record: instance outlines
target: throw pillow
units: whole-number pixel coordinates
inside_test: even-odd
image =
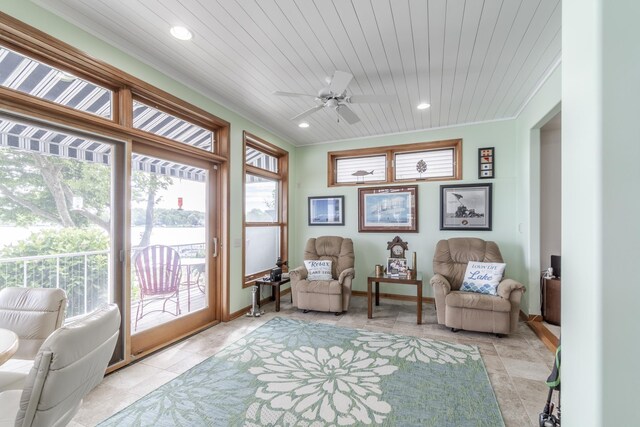
[[[331,269],[332,265],[332,260],[304,260],[305,267],[308,272],[307,280],[311,281],[324,280],[333,280]]]
[[[497,295],[497,288],[503,276],[506,264],[502,263],[488,263],[471,261],[468,264],[460,291],[473,292],[492,295]]]

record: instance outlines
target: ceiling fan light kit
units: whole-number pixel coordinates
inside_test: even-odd
[[[354,124],[360,121],[359,116],[346,104],[375,103],[393,103],[397,99],[396,95],[380,94],[347,95],[347,87],[353,78],[352,74],[342,71],[336,70],[333,76],[328,82],[328,86],[319,90],[317,95],[304,94],[300,93],[276,91],[274,95],[286,97],[313,97],[317,105],[291,118],[292,121],[297,121],[318,111],[326,108],[335,110],[338,116],[338,122],[341,117],[350,124]]]

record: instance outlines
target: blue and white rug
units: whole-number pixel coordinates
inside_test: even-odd
[[[205,361],[147,395],[102,423],[101,427],[114,426],[344,426],[382,425],[390,426],[504,426],[495,397],[477,347],[400,335],[344,328],[283,318],[275,318]]]

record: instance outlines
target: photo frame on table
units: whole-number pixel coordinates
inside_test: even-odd
[[[406,258],[387,258],[387,275],[394,276],[406,276],[408,272],[408,264]]]
[[[440,230],[475,230],[488,231],[492,230],[492,183],[485,184],[440,185]]]
[[[312,226],[319,225],[329,226],[327,225],[344,226],[344,196],[317,196],[315,197],[308,197],[308,225]]]
[[[358,189],[359,205],[359,232],[393,232],[397,231],[410,232],[418,232],[418,186],[393,186],[391,187],[371,187]]]
[[[486,147],[484,148],[478,148],[478,179],[488,179],[495,178],[495,147]]]

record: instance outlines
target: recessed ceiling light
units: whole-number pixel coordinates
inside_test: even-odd
[[[422,110],[426,109],[430,107],[430,104],[428,103],[420,103],[417,107],[417,109]]]
[[[305,122],[302,122],[297,125],[301,128],[308,128],[310,126],[309,123]]]
[[[190,30],[185,27],[181,26],[173,26],[175,27],[171,27],[170,32],[172,36],[179,40],[183,40],[184,41],[192,39],[193,36]]]

